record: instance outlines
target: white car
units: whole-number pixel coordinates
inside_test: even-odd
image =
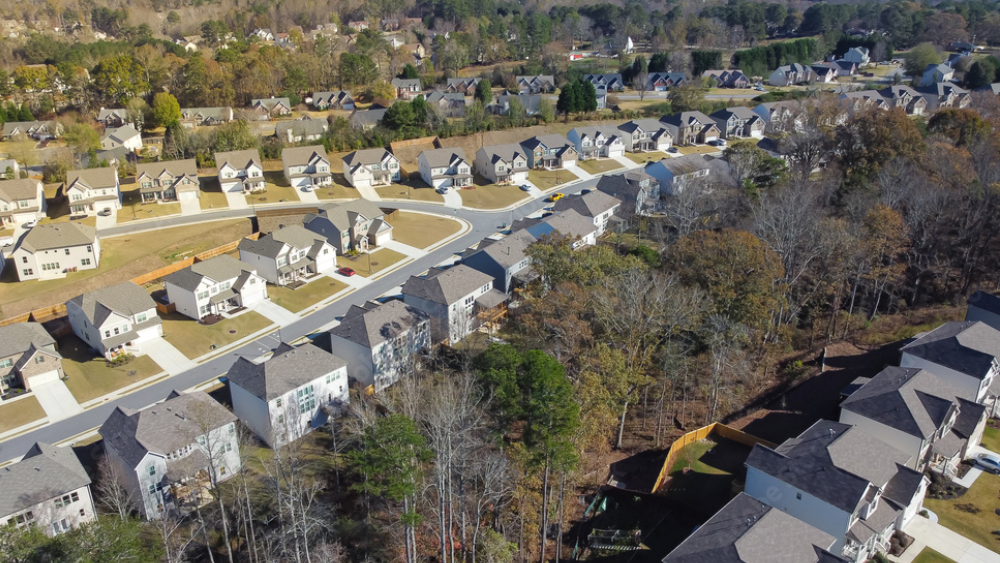
[[[37,221],[35,220],[30,220],[30,221],[23,223],[22,226],[23,228],[28,229],[32,228],[37,225]]]

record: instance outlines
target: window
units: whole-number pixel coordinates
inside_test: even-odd
[[[277,420],[278,424],[282,424],[284,421],[284,419],[283,414],[279,414]]]
[[[36,356],[35,361],[37,364],[44,363],[45,359],[44,356],[38,355],[40,356]]]
[[[204,436],[200,436],[199,435],[198,440],[199,445],[204,446],[205,446],[205,438]]]
[[[155,485],[150,484],[148,490],[150,495],[155,495],[156,493],[156,489]]]
[[[210,296],[208,291],[202,291],[197,293],[197,299],[200,300],[206,299]]]
[[[9,359],[6,359],[0,360],[0,369],[12,367],[12,359],[7,358]]]
[[[42,270],[45,271],[58,270],[60,267],[58,262],[54,263],[50,263],[44,264],[42,266]]]
[[[282,397],[281,399],[280,397],[276,399],[276,407],[281,407],[282,405]]]
[[[798,500],[802,500],[802,494],[801,492],[797,492],[796,495],[796,499]]]
[[[22,259],[22,263],[28,263],[28,258],[25,256],[23,256]]]
[[[70,255],[71,252],[69,248],[65,248],[64,251],[65,255]]]
[[[326,383],[329,384],[332,382],[332,374],[327,374],[326,379]]]
[[[113,330],[115,335],[119,335],[120,334],[120,330],[119,327],[115,327]]]
[[[23,269],[24,276],[32,276],[33,274],[33,269],[29,268]]]
[[[84,266],[90,266],[91,264],[91,259],[89,258],[85,258],[81,259],[81,265]]]
[[[148,468],[148,474],[151,476],[155,476],[156,472],[156,469],[154,465],[150,465]]]
[[[146,322],[147,318],[147,313],[143,312],[144,313],[138,313],[136,316],[136,322],[139,323]]]
[[[228,430],[230,435],[234,435],[235,433],[235,425],[232,423],[229,424]]]
[[[104,335],[105,333],[105,338],[110,338],[111,334],[110,330],[105,330]]]
[[[85,509],[80,509],[79,511],[79,515],[80,517],[84,517],[86,514]]]
[[[226,445],[226,452],[231,452],[232,450],[232,443],[230,442],[229,441]]]
[[[225,466],[221,466],[220,469],[219,473],[223,476],[226,475],[227,471],[226,467]]]

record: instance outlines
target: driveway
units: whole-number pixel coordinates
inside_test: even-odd
[[[51,422],[67,418],[82,413],[84,409],[78,403],[63,381],[59,380],[32,386],[32,391]]]
[[[245,196],[240,192],[225,192],[229,208],[230,210],[246,209],[250,208]]]
[[[361,197],[370,201],[377,202],[382,201],[381,196],[377,192],[375,188],[370,186],[361,186],[356,188],[358,192]]]
[[[269,300],[263,300],[251,306],[250,309],[264,316],[280,326],[287,326],[299,320],[299,316],[276,304]]]
[[[460,209],[463,205],[463,201],[459,192],[453,188],[449,188],[443,195],[444,201],[444,205],[449,208]]]
[[[110,214],[106,215],[102,215],[98,214],[96,218],[96,229],[99,231],[114,227],[117,223],[117,212],[113,209]]]
[[[1000,555],[984,547],[937,523],[932,522],[928,519],[918,515],[914,517],[904,531],[914,538],[914,542],[900,558],[890,556],[889,560],[901,563],[911,563],[925,547],[929,547],[958,563],[1000,563]]]
[[[625,156],[617,156],[612,158],[623,166],[627,169],[631,169],[638,168],[642,167],[642,165],[630,159]]]
[[[197,366],[196,362],[189,359],[185,356],[163,337],[157,337],[141,344],[142,350],[164,370],[171,375],[177,375],[193,368]]]
[[[319,199],[317,195],[313,189],[306,190],[299,188],[297,193],[302,203],[319,203]]]
[[[184,216],[196,215],[201,213],[200,200],[196,198],[197,199],[186,199],[180,200],[181,211],[181,215]]]

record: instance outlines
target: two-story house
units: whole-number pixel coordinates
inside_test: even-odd
[[[797,63],[790,64],[781,66],[774,70],[768,79],[768,84],[772,86],[786,86],[810,82],[816,78],[810,67]]]
[[[465,95],[472,95],[482,78],[474,77],[458,77],[456,78],[447,78],[446,91],[454,93],[461,93]]]
[[[54,121],[8,121],[3,124],[0,136],[3,140],[9,140],[23,137],[41,141],[51,139],[58,138],[62,135],[63,129],[61,123]]]
[[[374,203],[362,198],[339,204],[327,204],[320,207],[317,213],[305,215],[302,223],[306,229],[321,236],[341,254],[345,254],[352,250],[365,251],[375,247],[382,246],[393,237],[393,226],[386,221],[384,212]]]
[[[401,180],[401,167],[398,158],[389,150],[382,148],[356,150],[343,158],[343,172],[346,181],[353,187],[367,187],[387,185]]]
[[[417,356],[425,354],[431,349],[430,317],[421,310],[398,300],[392,300],[384,303],[366,302],[361,305],[352,305],[338,325],[318,338],[315,343],[347,362],[350,378],[378,392],[398,381],[401,376],[413,373]]]
[[[661,117],[660,121],[664,123],[675,145],[687,145],[704,144],[718,139],[721,134],[715,120],[699,111],[687,111]]]
[[[6,228],[25,223],[38,221],[46,216],[47,204],[42,183],[37,180],[25,178],[26,179],[11,179],[0,181],[0,228]]]
[[[282,160],[285,179],[295,188],[325,186],[333,183],[329,159],[325,149],[322,145],[284,148],[282,152]]]
[[[585,160],[600,158],[610,158],[624,156],[626,146],[623,139],[626,134],[614,126],[589,126],[585,127],[576,127],[567,134],[567,138],[575,147],[580,159]]]
[[[207,108],[183,108],[181,111],[181,123],[183,127],[190,128],[197,126],[215,126],[232,121],[234,117],[234,113],[232,107],[211,107]]]
[[[136,355],[142,354],[142,343],[163,335],[162,321],[156,312],[156,305],[152,298],[144,289],[133,282],[128,281],[92,291],[75,297],[66,303],[67,313],[73,332],[90,347],[109,360],[121,354],[128,353]]]
[[[68,171],[64,192],[69,202],[70,212],[73,216],[83,215],[92,216],[102,213],[113,213],[122,208],[122,198],[117,170],[111,167]]]
[[[264,191],[266,187],[263,171],[263,165],[258,151],[254,149],[215,153],[215,161],[218,171],[218,179],[222,192],[247,193],[252,193]]]
[[[201,262],[197,262],[186,268],[173,273],[163,278],[168,302],[176,307],[176,311],[195,320],[199,320],[210,315],[219,315],[231,309],[249,307],[267,298],[266,280],[257,274],[253,267],[227,255],[221,255]]]
[[[750,138],[759,139],[763,138],[766,124],[760,116],[747,107],[734,107],[721,110],[711,114],[723,138],[728,139]]]
[[[291,144],[321,140],[330,126],[326,119],[311,119],[305,118],[288,121],[282,121],[276,124],[275,129],[275,136],[284,143]]]
[[[55,339],[39,323],[30,321],[22,323],[14,323],[0,327],[0,393],[5,394],[12,388],[19,388],[29,391],[35,386],[59,380],[64,378],[61,355],[57,352]]]
[[[0,473],[0,490],[5,491],[0,496],[0,526],[16,528],[35,526],[48,536],[55,536],[71,530],[96,519],[97,515],[90,487],[91,479],[71,447],[59,447],[38,441],[26,453],[20,461],[6,466]]]
[[[460,118],[465,116],[466,104],[465,94],[457,92],[449,92],[433,91],[428,93],[425,99],[428,105],[434,108],[436,114],[441,117],[448,118]]]
[[[99,430],[107,459],[117,470],[124,488],[136,502],[138,510],[149,520],[171,515],[184,514],[213,500],[209,489],[237,475],[241,466],[235,415],[203,391],[184,393],[174,391],[163,401],[139,411],[120,406],[111,413]]]
[[[456,343],[481,326],[482,319],[497,307],[503,306],[507,299],[507,294],[493,288],[493,277],[462,264],[447,269],[432,268],[423,276],[411,276],[402,286],[403,302],[424,312],[430,317],[431,335],[434,342],[445,341]]]
[[[926,112],[928,105],[926,99],[918,92],[909,86],[895,85],[877,91],[888,103],[892,107],[896,107],[904,110],[909,115],[922,115]]]
[[[515,79],[518,89],[521,93],[534,94],[550,94],[556,91],[555,78],[551,75],[535,75],[531,76],[525,75],[517,75]]]
[[[486,146],[477,151],[475,162],[476,171],[481,175],[493,183],[501,185],[520,184],[526,181],[528,177],[528,162],[526,152],[519,144],[500,145]]]
[[[715,81],[716,88],[735,88],[742,89],[749,88],[751,84],[750,80],[741,69],[713,69],[704,71],[702,75],[702,79],[709,78]]]
[[[311,342],[297,347],[282,342],[270,358],[259,364],[240,356],[227,373],[234,414],[263,441],[273,448],[292,442],[326,423],[330,415],[339,413],[349,402],[347,362]]]
[[[784,512],[833,536],[836,540],[830,551],[855,563],[866,561],[877,552],[885,552],[892,534],[901,529],[920,511],[929,480],[920,473],[909,468],[910,456],[856,427],[832,421],[820,420],[797,437],[788,440],[775,449],[757,444],[745,463],[747,470],[745,492],[759,501]]]
[[[404,100],[408,100],[420,94],[422,92],[420,79],[413,79],[393,78],[390,83],[394,88],[396,92],[396,97]]]
[[[336,110],[353,111],[355,108],[355,102],[350,91],[333,91],[315,92],[312,97],[312,103],[315,108],[319,110]]]
[[[596,89],[604,89],[610,91],[623,91],[626,85],[625,84],[621,74],[588,74],[584,76],[584,80],[589,82],[594,85]]]
[[[326,238],[299,225],[291,225],[254,240],[244,238],[239,242],[240,261],[247,264],[270,283],[281,286],[290,284],[334,268],[336,253],[335,248],[327,242]]]
[[[580,155],[574,145],[563,136],[556,134],[546,134],[529,138],[520,143],[527,153],[529,168],[536,169],[542,168],[547,169],[566,169],[575,168]]]
[[[845,53],[843,57],[844,60],[858,64],[860,66],[864,66],[870,64],[870,54],[868,48],[859,46],[860,47],[850,47]]]
[[[418,168],[421,178],[429,185],[436,189],[447,188],[458,188],[471,186],[473,182],[472,166],[466,159],[464,152],[461,148],[443,148],[423,151],[418,158]]]
[[[251,109],[259,113],[261,117],[266,118],[276,116],[290,115],[292,112],[292,107],[289,98],[285,97],[270,97],[272,98],[254,99],[251,102]]]
[[[529,232],[525,230],[518,230],[503,238],[496,238],[488,237],[479,242],[476,248],[467,249],[462,256],[462,263],[476,270],[492,276],[494,281],[493,287],[510,295],[519,280],[518,275],[528,270],[531,265],[531,261],[525,250],[538,240]],[[521,281],[527,281],[528,276],[521,276]]]
[[[672,139],[664,124],[655,119],[636,119],[618,125],[625,151],[633,152],[666,151],[672,144]]]
[[[107,128],[116,128],[132,122],[128,114],[128,110],[124,108],[100,108],[97,120],[100,124]]]
[[[136,164],[136,179],[143,203],[165,202],[196,199],[200,198],[200,182],[198,178],[197,164],[194,159],[178,160]]]
[[[596,236],[603,234],[607,228],[608,222],[621,205],[621,201],[603,191],[595,189],[586,189],[579,195],[572,195],[558,200],[552,207],[553,211],[558,212],[573,210],[585,217],[592,219],[593,223],[597,230]]]
[[[945,63],[935,64],[932,63],[927,66],[922,75],[919,85],[922,87],[928,87],[941,82],[950,82],[954,76],[955,69]]]
[[[866,112],[874,109],[885,110],[889,109],[892,105],[877,90],[864,90],[860,91],[845,92],[841,94],[839,99],[841,108],[848,113]]]
[[[648,74],[646,87],[649,91],[660,92],[666,91],[670,88],[683,85],[687,82],[686,75],[682,72],[656,72]]]
[[[927,111],[934,111],[945,108],[963,109],[968,107],[972,101],[971,94],[966,90],[951,82],[938,82],[931,85],[920,87],[915,90],[926,100]]]
[[[13,252],[11,258],[20,281],[63,278],[67,273],[99,268],[101,252],[99,239],[95,228],[76,222],[36,225],[24,235]]]
[[[600,191],[613,197],[621,202],[619,209],[623,216],[638,215],[659,211],[660,206],[660,195],[659,182],[653,177],[641,170],[631,170],[622,174],[605,175],[600,178],[595,188]]]
[[[143,146],[141,133],[131,125],[126,125],[106,130],[100,141],[102,150],[110,150],[118,148],[124,148],[133,152],[137,152],[141,150]]]
[[[666,158],[656,162],[648,163],[644,170],[659,183],[661,193],[669,195],[675,195],[681,192],[688,186],[699,179],[708,178],[711,173],[711,168],[704,155],[696,154],[691,154],[673,158]]]
[[[596,244],[598,228],[594,223],[593,219],[582,215],[574,209],[568,209],[540,218],[528,217],[514,221],[511,226],[512,233],[523,229],[537,239],[558,234],[567,237],[572,240],[571,246],[575,251]]]

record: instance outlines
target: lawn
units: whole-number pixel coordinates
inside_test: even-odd
[[[993,551],[1000,552],[1000,538],[995,533],[998,527],[998,518],[994,511],[998,507],[997,492],[1000,487],[1000,476],[984,472],[976,480],[970,489],[961,497],[950,500],[940,500],[928,498],[923,502],[925,507],[938,515],[940,524]]]
[[[352,187],[347,187],[338,183],[335,183],[329,186],[319,187],[314,189],[314,192],[320,200],[349,199],[355,199],[360,197],[356,189]]]
[[[149,356],[138,356],[131,362],[121,367],[109,367],[103,357],[98,356],[77,337],[70,335],[59,340],[58,349],[63,358],[63,369],[67,378],[65,383],[78,402],[82,404],[148,378],[163,371]]]
[[[721,152],[725,150],[725,147],[719,147],[708,145],[700,145],[696,146],[685,146],[677,147],[679,154],[683,155],[694,154],[711,154]]]
[[[521,190],[517,185],[508,185],[502,186],[494,184],[489,184],[482,180],[470,188],[457,190],[462,199],[463,205],[471,208],[488,210],[506,208],[530,197],[528,193]]]
[[[292,312],[297,313],[341,291],[348,286],[344,283],[324,276],[310,282],[306,285],[293,290],[282,286],[268,286],[268,295],[274,303]]]
[[[45,192],[48,205],[46,212],[46,217],[41,220],[39,224],[47,224],[69,222],[71,218],[68,199],[64,198],[58,201],[56,201],[58,188],[46,188]],[[96,216],[91,216],[78,220],[82,223],[91,226],[96,226]]]
[[[122,223],[136,220],[149,219],[180,214],[181,210],[180,203],[169,203],[155,204],[157,203],[143,204],[141,201],[141,196],[138,188],[138,184],[132,184],[128,189],[122,188],[123,201],[122,208],[117,213],[117,222]]]
[[[375,275],[388,269],[408,257],[403,254],[387,248],[380,248],[366,254],[361,254],[355,257],[337,256],[337,263],[338,267],[348,267],[354,269],[356,274],[366,277]]]
[[[952,559],[948,558],[936,551],[928,547],[923,549],[918,556],[914,559],[913,563],[955,563]]]
[[[200,206],[202,210],[220,209],[225,209],[229,207],[227,196],[221,190],[216,175],[209,177],[204,177],[200,178],[201,193],[199,200]]]
[[[625,152],[625,156],[636,163],[643,164],[650,162],[655,162],[668,157],[666,153],[657,151],[652,152],[638,153]]]
[[[408,184],[393,184],[376,188],[376,192],[384,199],[396,199],[431,202],[444,203],[444,196],[420,181],[415,181]]]
[[[732,497],[732,485],[734,481],[741,481],[745,479],[745,469],[743,465],[750,451],[750,447],[716,436],[693,443],[681,449],[669,473],[669,480],[666,485],[666,496],[707,517],[725,505]]]
[[[46,414],[37,399],[33,395],[10,402],[6,402],[0,406],[0,433],[7,432],[20,427],[44,418]]]
[[[593,175],[596,175],[622,168],[622,165],[616,160],[608,158],[603,159],[597,159],[583,160],[579,161],[578,166],[587,172]]]
[[[281,171],[265,171],[264,173],[266,184],[264,192],[249,194],[245,196],[248,203],[252,205],[285,202],[296,202],[300,201],[296,188],[285,185],[287,183]]]
[[[535,186],[544,191],[565,183],[574,181],[579,178],[570,171],[558,169],[554,170],[544,170],[538,169],[529,171],[529,179]]]
[[[419,213],[400,211],[392,221],[394,240],[418,248],[425,249],[450,236],[460,231],[462,227],[461,223],[448,217]]]
[[[164,338],[190,359],[195,359],[210,352],[213,346],[219,348],[253,334],[273,324],[271,320],[253,311],[246,311],[233,318],[223,320],[210,326],[203,325],[179,313],[174,313],[163,317]]]

